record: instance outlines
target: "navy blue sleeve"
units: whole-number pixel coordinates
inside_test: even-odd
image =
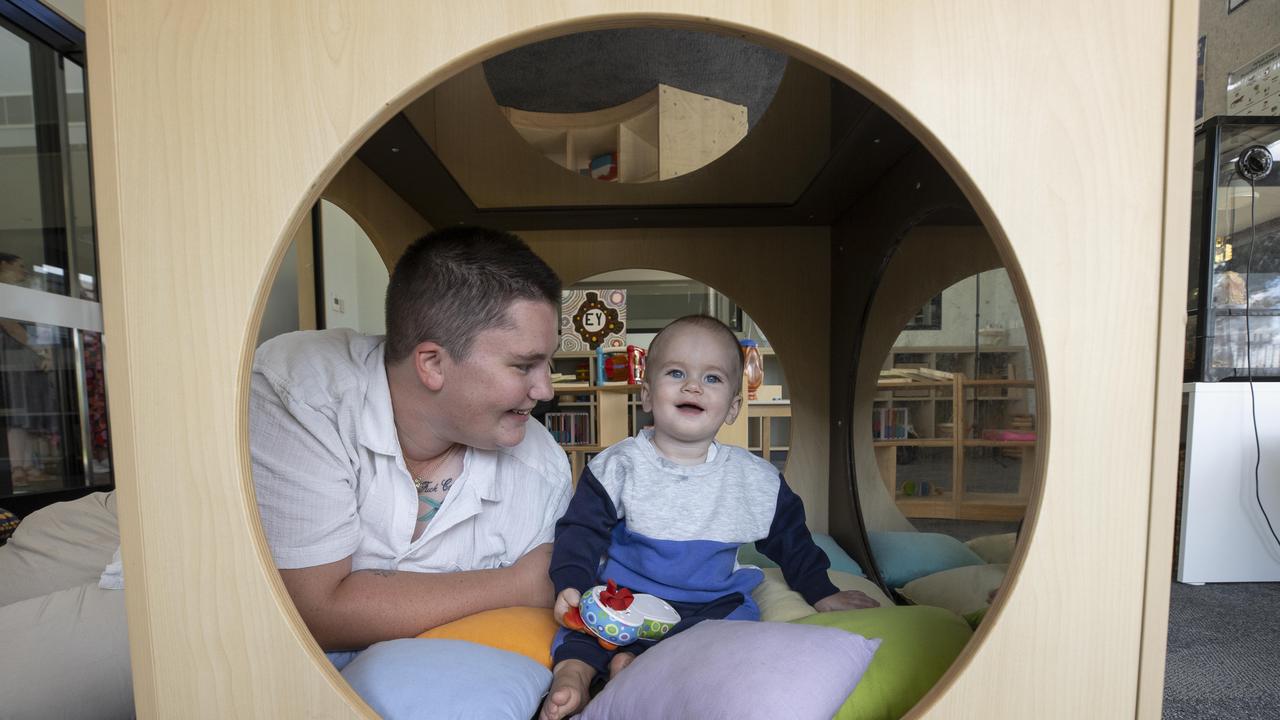
[[[597,584],[597,569],[609,546],[613,528],[618,522],[616,509],[607,492],[588,468],[584,468],[571,501],[564,515],[556,524],[554,545],[549,571],[557,595],[566,588],[572,587],[582,592]]]
[[[758,551],[778,563],[789,586],[801,594],[808,603],[812,604],[838,591],[827,575],[830,563],[826,555],[814,542],[805,522],[805,514],[803,504],[799,497],[792,492],[783,477],[779,474],[779,489],[774,518],[768,536],[755,544]]]

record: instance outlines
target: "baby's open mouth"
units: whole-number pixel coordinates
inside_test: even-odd
[[[678,410],[685,411],[693,411],[700,412],[704,410],[701,406],[691,403],[681,403],[676,406]]]

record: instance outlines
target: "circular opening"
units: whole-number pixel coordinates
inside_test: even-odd
[[[786,68],[786,55],[738,38],[683,30],[628,28],[570,34],[515,49],[484,62],[484,76],[496,102],[517,133],[550,162],[574,174],[604,182],[637,183],[657,182],[683,176],[715,161],[744,139],[768,107]]]
[[[985,208],[973,208],[960,188],[972,188],[965,177],[948,177],[949,159],[931,155],[938,145],[927,137],[923,142],[894,120],[903,113],[878,105],[849,85],[797,57],[791,57],[768,114],[734,150],[701,170],[667,182],[612,188],[561,172],[510,130],[509,120],[487,89],[482,67],[466,68],[411,101],[364,144],[340,172],[366,177],[358,215],[377,225],[383,257],[392,258],[428,226],[484,224],[516,231],[564,277],[590,276],[584,269],[651,267],[702,277],[752,308],[754,317],[775,330],[774,345],[796,360],[791,390],[796,401],[788,452],[789,480],[805,504],[811,522],[855,565],[881,555],[862,542],[862,531],[869,527],[867,495],[851,499],[842,487],[863,484],[858,437],[853,437],[854,466],[837,461],[850,433],[831,430],[832,413],[842,425],[853,408],[843,399],[866,389],[863,372],[880,364],[853,353],[873,335],[868,304],[880,297],[883,261],[894,253],[899,239],[891,230],[944,206],[932,220],[963,233],[982,230],[977,217],[993,217]],[[990,251],[1010,269],[1015,296],[1028,297],[999,228],[989,228]],[[948,271],[944,261],[926,258],[916,272],[934,277]],[[887,201],[912,187],[930,189],[907,203]],[[861,220],[891,231],[860,232]],[[860,587],[889,599],[872,580]],[[1036,405],[1045,409],[1044,388],[1036,388]],[[952,649],[959,658],[967,635]],[[1030,347],[1038,347],[1032,320]]]
[[[874,327],[900,328],[869,341],[863,354],[882,357],[874,387],[854,401],[855,416],[869,413],[869,422],[854,422],[855,441],[869,442],[874,459],[863,471],[872,477],[859,485],[861,496],[888,492],[880,513],[866,521],[878,567],[886,582],[915,604],[944,606],[978,626],[1003,583],[1029,503],[1036,493],[1036,408],[1034,367],[1038,366],[1008,274],[1003,268],[978,271],[941,289],[919,284],[890,265],[872,311]],[[911,562],[925,550],[887,541],[886,533],[910,529],[936,535],[926,541],[951,546],[955,563],[968,556],[961,544],[974,551],[985,564],[968,567]],[[908,233],[892,263],[909,265],[923,255],[937,253],[935,232]],[[991,248],[956,248],[952,273],[960,274],[985,267],[995,255]],[[903,308],[920,307],[906,320]],[[974,235],[972,242],[990,245]]]

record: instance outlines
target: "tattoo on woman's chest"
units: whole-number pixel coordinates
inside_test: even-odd
[[[454,477],[446,478],[439,482],[435,482],[425,481],[418,486],[419,494],[426,494],[440,492],[448,492],[451,488],[454,482]]]

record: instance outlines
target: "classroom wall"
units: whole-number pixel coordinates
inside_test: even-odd
[[[1238,114],[1227,107],[1226,91],[1228,74],[1244,66],[1256,58],[1280,45],[1280,0],[1249,0],[1228,14],[1228,0],[1201,0],[1199,7],[1199,35],[1205,37],[1204,101],[1203,112],[1199,119],[1207,119],[1217,115]],[[1194,45],[1188,50],[1194,58],[1197,50]]]

